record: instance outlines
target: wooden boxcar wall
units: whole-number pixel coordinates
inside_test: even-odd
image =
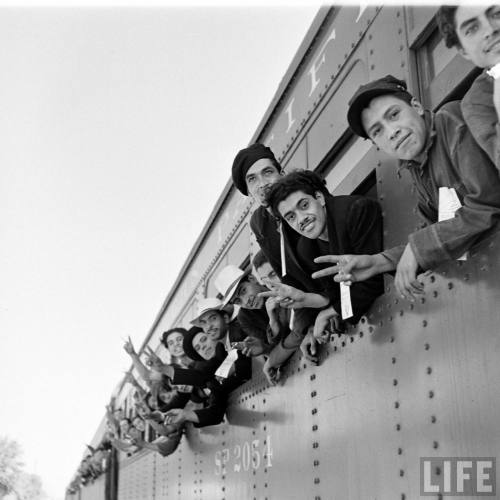
[[[285,385],[271,388],[260,373],[258,361],[253,379],[233,393],[226,423],[201,430],[191,429],[174,455],[166,458],[146,453],[122,461],[119,482],[119,500],[162,499],[224,500],[241,499],[385,499],[412,499],[420,497],[420,456],[496,456],[500,446],[496,423],[500,414],[497,383],[500,369],[497,359],[500,348],[497,332],[499,321],[499,238],[495,236],[477,247],[466,262],[450,262],[424,278],[427,295],[415,304],[396,297],[388,277],[385,292],[355,329],[332,339],[322,353],[320,367],[311,366],[295,355],[285,371]],[[415,227],[414,194],[408,175],[397,173],[396,162],[349,133],[346,120],[347,101],[360,84],[389,73],[406,79],[412,92],[434,110],[448,98],[459,97],[475,73],[472,67],[442,45],[433,20],[436,7],[336,7],[327,11],[307,53],[252,141],[268,143],[287,169],[299,167],[317,170],[324,174],[333,193],[350,193],[365,185],[370,195],[376,195],[383,208],[385,246],[402,243]],[[212,290],[212,275],[226,263],[240,264],[255,247],[247,224],[252,208],[248,200],[232,189],[224,201],[205,240],[152,333],[149,343],[156,348],[161,331],[179,322],[187,324],[197,298]]]

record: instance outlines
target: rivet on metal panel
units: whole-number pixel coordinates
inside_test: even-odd
[[[371,40],[372,40],[373,36],[370,34],[369,33],[368,39]]]
[[[427,367],[426,372],[427,374],[431,374],[432,373],[432,369],[431,367]]]
[[[427,320],[423,320],[422,322],[422,326],[425,328],[428,324]]]
[[[363,338],[364,334],[364,332],[362,331],[359,332],[359,337],[362,338]]]
[[[392,364],[395,364],[396,362],[396,358],[394,357],[393,356],[391,360]]]
[[[397,379],[393,379],[393,386],[397,386],[398,384],[398,380]]]
[[[374,330],[375,329],[371,326],[369,326],[369,331],[371,334]]]
[[[314,410],[313,408],[311,412],[312,414],[313,415],[317,414],[317,410],[315,407]]]
[[[320,461],[319,463],[319,460],[314,460],[313,465],[314,467],[315,465],[315,467],[319,465]]]
[[[406,500],[406,496],[403,492],[401,495],[401,500]]]
[[[390,342],[393,343],[395,339],[394,336],[391,336],[390,338]]]
[[[402,455],[403,451],[401,447],[399,447],[397,451],[398,455]]]
[[[403,477],[404,475],[404,470],[401,469],[399,472],[400,477]]]
[[[440,467],[436,467],[435,472],[436,475],[441,475],[441,469]]]
[[[311,398],[312,398],[316,397],[317,393],[316,391],[312,391],[311,394]]]
[[[320,478],[315,478],[314,480],[314,484],[319,484],[320,482]]]
[[[337,346],[334,346],[334,351],[337,351]]]
[[[370,67],[371,70],[374,70],[375,69],[375,65],[373,63]]]
[[[353,336],[350,337],[350,342],[353,343],[354,341],[355,340]],[[382,327],[382,322],[380,322],[381,324]]]
[[[434,396],[434,393],[431,389],[431,391],[429,391],[428,396],[431,400]]]
[[[434,298],[437,298],[438,297],[438,293],[436,290],[432,292],[434,293],[432,294]]]
[[[319,443],[318,442],[314,442],[313,445],[313,449],[317,449],[319,447]]]
[[[342,341],[341,346],[344,347],[345,347],[346,343],[345,345],[345,341]]]
[[[454,286],[452,282],[449,282],[448,285],[447,284],[449,290],[453,289]]]
[[[414,304],[410,304],[409,308],[411,309],[409,310],[413,310],[414,308]]]
[[[405,62],[403,60],[401,63],[401,67],[404,67],[405,66]]]
[[[267,430],[267,426],[265,425],[264,424],[263,430],[266,431]]]
[[[440,446],[439,445],[437,441],[434,441],[433,444],[433,448],[436,449]]]
[[[426,343],[424,345],[424,349],[427,350],[431,349],[430,348],[430,344]]]
[[[404,310],[400,310],[399,313],[400,316],[403,316],[404,314]]]
[[[397,423],[399,424],[396,424],[396,430],[399,431],[401,430],[401,424]]]
[[[436,423],[437,419],[436,416],[432,415],[431,418],[431,423]]]
[[[318,426],[317,425],[313,425],[312,427],[312,431],[317,431],[318,430]]]
[[[425,304],[426,300],[426,299],[422,297],[420,300],[421,304]]]
[[[316,376],[317,375],[313,374],[310,376],[310,380],[312,381],[315,380]]]
[[[397,410],[398,408],[399,410],[400,404],[397,400],[394,404],[394,406]]]
[[[430,282],[433,283],[437,280],[436,279],[434,275],[431,275],[430,278]]]

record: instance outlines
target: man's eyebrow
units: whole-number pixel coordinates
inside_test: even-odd
[[[467,27],[469,25],[477,21],[477,15],[476,17],[472,17],[463,21],[457,29],[461,31]]]

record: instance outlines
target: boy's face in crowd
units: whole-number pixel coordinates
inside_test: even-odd
[[[325,200],[323,194],[316,192],[314,196],[307,194],[302,191],[296,191],[283,200],[278,205],[278,211],[283,218],[290,226],[293,229],[305,237],[312,239],[316,239],[321,236],[325,237],[327,233],[326,222]]]
[[[391,156],[403,160],[414,160],[423,152],[427,136],[426,124],[423,117],[424,110],[421,104],[414,99],[409,104],[390,94],[376,97],[370,101],[369,105],[361,113],[362,124],[368,136],[376,146]]]
[[[490,68],[500,61],[500,5],[472,5],[458,5],[455,15],[455,23],[456,33],[461,45],[458,49],[462,56],[477,66],[483,68]]]
[[[239,285],[231,302],[240,306],[245,309],[260,309],[264,303],[264,298],[258,296],[259,293],[265,291],[266,289],[260,285],[252,275],[250,275],[242,280]]]
[[[256,268],[257,275],[264,285],[270,289],[275,285],[281,284],[281,280],[278,275],[274,270],[269,262],[264,262],[260,267]]]
[[[119,424],[120,430],[123,434],[127,433],[130,428],[130,424],[129,424],[128,420],[122,419]]]
[[[215,354],[215,350],[216,342],[208,335],[204,332],[200,332],[194,336],[193,341],[193,347],[198,354],[206,360],[212,359]]]
[[[142,418],[136,417],[133,422],[134,427],[138,430],[142,432],[145,430],[145,423],[143,419]]]
[[[198,321],[199,325],[208,336],[213,340],[218,340],[226,334],[227,328],[228,319],[228,315],[219,311],[211,310],[206,312],[201,315]]]
[[[167,336],[167,348],[171,355],[177,357],[184,355],[183,344],[183,335],[178,332],[174,332]]]
[[[166,404],[169,404],[173,399],[175,395],[174,391],[165,388],[161,388],[158,393],[158,399],[162,402]]]
[[[270,159],[265,158],[257,161],[250,167],[245,176],[246,184],[249,195],[259,204],[266,207],[266,196],[273,184],[278,181],[281,175],[277,168]]]

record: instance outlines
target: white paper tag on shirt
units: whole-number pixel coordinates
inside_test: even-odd
[[[295,312],[292,308],[290,315],[289,326],[290,331],[292,331],[294,326]]]
[[[231,349],[226,357],[215,373],[215,375],[223,378],[227,378],[234,363],[238,358],[238,353],[237,349]]]
[[[284,223],[280,222],[279,230],[280,234],[280,251],[281,261],[282,276],[283,278],[286,274],[286,263],[285,246],[283,230],[283,224]]]
[[[439,190],[439,198],[438,217],[438,221],[442,221],[452,219],[455,215],[456,211],[462,206],[454,188],[440,187]],[[467,253],[466,253],[456,260],[467,260]]]
[[[353,316],[352,304],[351,301],[350,287],[341,281],[340,285],[341,307],[341,311],[342,319],[347,319]]]

